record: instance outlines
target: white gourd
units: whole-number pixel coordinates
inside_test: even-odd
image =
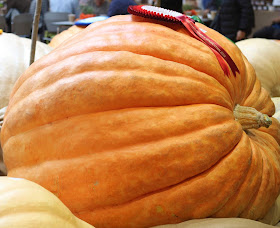
[[[8,105],[9,97],[12,89],[16,81],[19,77],[29,66],[30,53],[31,45],[31,39],[23,38],[11,33],[2,33],[0,36],[0,97],[0,109]],[[49,53],[53,49],[49,46],[41,42],[37,41],[36,45],[36,49],[35,60],[36,60]]]
[[[195,219],[184,222],[179,224],[173,225],[165,225],[154,227],[155,228],[276,228],[276,226],[268,225],[257,221],[241,218],[207,218],[205,219]]]
[[[273,40],[266,39],[260,38],[251,38],[237,42],[236,44],[248,60],[253,66],[256,72],[256,76],[258,77],[261,82],[262,86],[269,92],[272,97],[280,97],[280,42]]]
[[[272,100],[275,105],[275,114],[272,116],[275,118],[280,122],[280,97],[273,97]]]
[[[0,177],[0,227],[3,228],[94,228],[94,227],[74,216],[70,210],[53,194],[36,183],[20,178]]]

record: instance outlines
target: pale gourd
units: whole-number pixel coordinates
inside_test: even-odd
[[[8,105],[9,97],[14,84],[20,75],[28,68],[29,64],[29,60],[31,45],[31,39],[23,38],[11,33],[2,33],[0,36],[0,76],[1,80],[0,87],[0,109]],[[36,49],[35,60],[36,60],[49,53],[52,49],[51,47],[41,42],[37,41],[36,45]]]
[[[273,97],[272,100],[274,102],[275,106],[275,114],[272,116],[275,118],[279,121],[280,121],[280,97]]]
[[[189,220],[189,221],[174,225],[165,225],[154,227],[155,228],[272,228],[276,226],[269,225],[259,222],[247,219],[239,218],[208,218],[206,219],[199,219]]]
[[[3,228],[95,228],[74,216],[66,206],[53,194],[37,184],[27,180],[19,178],[0,177],[0,227]]]
[[[3,161],[3,154],[2,149],[0,144],[0,176],[6,175],[7,172],[6,169],[5,165]],[[4,115],[7,108],[8,107],[3,107],[5,108],[0,109],[0,131],[1,133],[1,128],[3,123]]]
[[[279,62],[280,56],[280,43],[273,40],[266,39],[260,38],[250,38],[252,39],[243,40],[236,43],[236,44],[240,49],[254,68],[257,76],[261,82],[262,86],[269,92],[272,97],[280,97],[280,66]]]

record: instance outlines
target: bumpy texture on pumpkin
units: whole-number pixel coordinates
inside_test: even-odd
[[[1,140],[9,176],[23,177],[38,183],[57,195],[78,217],[98,227],[148,227],[162,224],[177,223],[194,218],[217,217],[242,217],[256,220],[261,219],[273,204],[279,193],[279,123],[274,118],[271,127],[244,131],[233,115],[234,108],[237,104],[252,107],[270,116],[274,114],[274,106],[267,92],[261,87],[252,67],[234,44],[218,33],[202,25],[198,24],[207,34],[225,48],[240,69],[240,75],[226,77],[212,51],[206,46],[192,37],[181,25],[156,21],[127,15],[113,17],[105,21],[92,24],[74,37],[70,38],[51,53],[32,65],[18,81],[14,88],[3,126]]]

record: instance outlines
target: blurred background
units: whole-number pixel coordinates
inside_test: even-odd
[[[265,27],[274,25],[275,29],[279,25],[280,32],[280,0],[234,0],[230,1],[214,0],[122,0],[43,0],[38,33],[39,40],[46,43],[50,42],[53,36],[65,30],[74,25],[75,21],[93,17],[105,16],[104,19],[115,15],[127,14],[127,6],[140,4],[157,6],[181,12],[189,16],[196,16],[200,18],[202,23],[218,31],[234,41],[253,37],[254,33]],[[9,33],[13,33],[19,36],[31,38],[32,23],[35,10],[36,0],[0,0],[0,29],[5,32]],[[228,29],[223,26],[225,19],[223,17],[224,7],[235,15],[238,14],[238,18],[234,19],[235,24],[241,21],[250,21],[249,25],[239,25],[239,28],[234,28],[234,38],[223,31]],[[242,14],[234,9],[237,4],[240,9],[244,5],[247,9]],[[240,29],[243,33],[239,37],[236,35]],[[219,17],[219,26],[223,28],[218,28],[216,24]],[[279,17],[279,23],[275,20]],[[229,11],[224,11],[228,14]]]

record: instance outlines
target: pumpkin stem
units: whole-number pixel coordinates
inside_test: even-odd
[[[269,116],[258,111],[254,108],[251,107],[241,106],[237,104],[234,109],[234,114],[235,120],[237,120],[242,126],[243,130],[253,129],[257,129],[261,127],[265,127],[267,128],[272,124],[272,120],[269,117]]]

